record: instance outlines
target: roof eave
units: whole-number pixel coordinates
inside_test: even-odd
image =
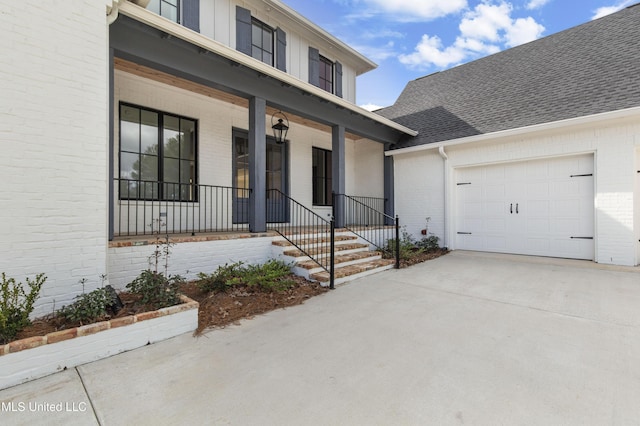
[[[559,129],[586,124],[594,124],[605,121],[640,116],[640,106],[568,119],[505,130],[438,142],[391,150],[385,152],[385,156],[390,156],[406,154],[436,149],[443,147],[457,146],[488,141],[495,141],[511,137]]]
[[[409,136],[417,136],[418,132],[365,109],[288,74],[203,35],[129,2],[122,2],[119,7],[119,13],[157,29],[169,35],[176,37],[194,45],[247,67],[318,97],[340,107],[386,126]]]

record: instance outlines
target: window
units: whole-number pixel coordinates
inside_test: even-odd
[[[332,204],[332,155],[331,151],[313,147],[312,160],[312,170],[313,192],[312,197],[313,205],[328,206]]]
[[[194,186],[196,182],[196,156],[197,124],[196,120],[131,105],[120,104],[120,199],[129,199],[197,201]]]
[[[251,53],[252,57],[257,59],[265,63],[273,66],[273,56],[274,51],[273,40],[273,29],[255,18],[252,18],[252,42]]]
[[[333,93],[333,62],[326,58],[320,55],[319,58],[319,87],[324,90],[330,93]]]
[[[151,0],[148,5],[147,9],[159,15],[177,23],[181,22],[180,21],[180,10],[179,8],[180,0]]]

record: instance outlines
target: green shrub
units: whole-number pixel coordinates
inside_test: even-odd
[[[139,276],[126,286],[129,291],[140,296],[139,304],[151,306],[154,310],[178,304],[180,302],[179,293],[179,285],[185,281],[181,276],[175,276],[165,277],[162,273],[158,273],[150,270],[144,270]]]
[[[38,298],[42,286],[47,278],[43,273],[37,275],[34,281],[27,277],[26,279],[29,289],[29,293],[26,292],[21,282],[16,283],[15,278],[7,278],[2,272],[2,282],[0,286],[0,343],[5,344],[14,339],[18,332],[30,324],[29,316],[33,310],[33,305]]]
[[[425,251],[434,251],[440,249],[439,242],[439,237],[436,236],[432,234],[432,235],[425,237],[424,237],[419,241],[416,244],[417,246]]]
[[[84,293],[76,297],[76,300],[71,304],[62,308],[57,314],[62,317],[67,321],[75,323],[86,324],[98,321],[107,317],[109,311],[116,303],[116,298],[114,293],[106,287],[102,287],[94,290],[88,293]]]
[[[202,291],[211,292],[223,292],[232,286],[238,284],[238,279],[243,273],[244,269],[243,262],[238,262],[230,264],[226,264],[217,268],[215,272],[210,274],[200,273],[198,275],[199,279],[197,285]]]
[[[292,287],[295,283],[292,279],[283,279],[292,273],[290,266],[281,261],[273,259],[261,265],[249,265],[244,272],[243,281],[249,286],[258,286],[263,289],[269,291],[282,292]]]
[[[399,251],[399,255],[401,260],[409,260],[421,251],[421,248],[418,247],[416,242],[414,238],[406,231],[406,227],[403,226],[400,240]],[[396,251],[396,239],[389,239],[385,247],[384,251],[385,257],[389,257],[394,258]]]
[[[295,285],[295,281],[285,278],[291,274],[291,270],[290,266],[281,261],[274,259],[260,265],[246,265],[242,262],[238,262],[221,266],[212,274],[206,274],[202,273],[198,274],[199,280],[196,284],[201,290],[211,292],[222,292],[234,286],[245,285],[251,287],[258,287],[262,290],[280,292],[290,288]]]

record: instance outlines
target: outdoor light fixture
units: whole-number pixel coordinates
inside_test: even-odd
[[[272,127],[275,140],[277,144],[283,144],[286,140],[287,133],[289,128],[289,122],[286,116],[281,111],[277,111],[279,112],[274,113],[271,119]],[[274,124],[274,119],[278,118],[277,119],[277,123]]]

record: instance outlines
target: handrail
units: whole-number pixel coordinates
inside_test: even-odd
[[[335,221],[333,217],[329,220],[324,219],[316,213],[277,189],[269,189],[267,193],[267,214],[268,228],[276,232],[322,268],[330,274],[330,288],[334,289],[334,279]],[[325,241],[328,235],[330,241]],[[311,238],[306,235],[311,235]]]
[[[359,197],[342,194],[333,193],[333,216],[337,217],[336,206],[341,206],[344,214],[345,228],[376,247],[380,250],[387,253],[395,258],[395,268],[399,269],[400,265],[399,246],[400,236],[399,217],[393,217],[375,209],[361,201],[363,199],[375,199],[372,197]],[[388,222],[394,223],[394,226],[386,226]]]
[[[116,203],[114,230],[115,236],[129,236],[150,235],[157,231],[151,228],[151,224],[162,222],[163,226],[162,233],[172,234],[213,232],[230,231],[248,231],[248,202],[252,190],[245,188],[185,183],[173,183],[145,180],[114,178],[116,189],[112,203]]]

